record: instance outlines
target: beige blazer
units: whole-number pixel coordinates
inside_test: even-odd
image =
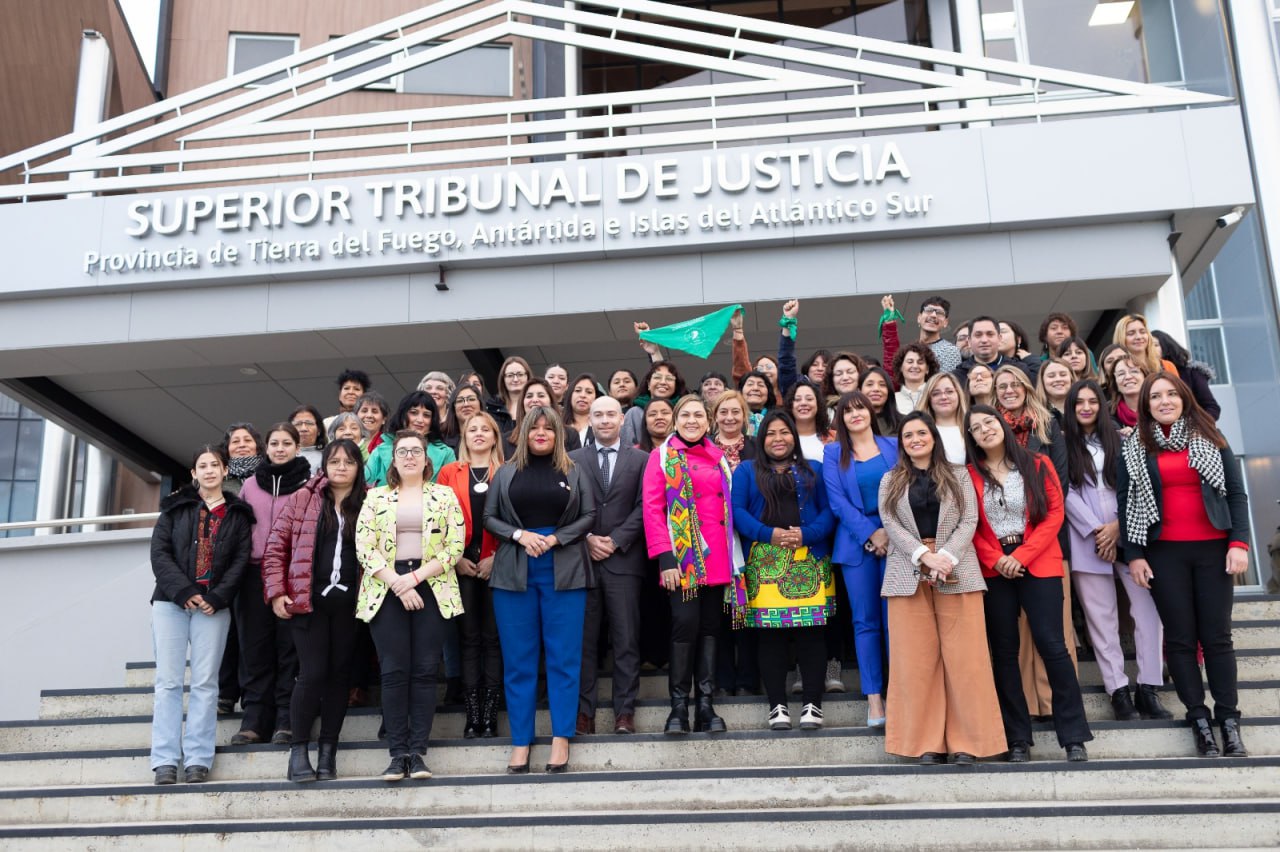
[[[979,518],[976,497],[968,471],[960,464],[950,467],[957,478],[965,503],[959,505],[945,495],[940,495],[940,507],[936,545],[938,551],[944,551],[956,560],[953,575],[958,582],[943,584],[940,591],[946,594],[985,592],[987,587],[972,543]],[[881,521],[890,541],[886,562],[885,578],[881,590],[882,597],[911,596],[918,590],[921,581],[915,574],[916,565],[912,557],[924,548],[909,502],[908,494],[904,493],[894,506],[886,505],[886,495],[889,479],[887,475],[881,482],[879,500]]]

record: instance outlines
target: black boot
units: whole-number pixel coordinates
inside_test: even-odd
[[[1144,719],[1162,719],[1167,720],[1173,718],[1173,714],[1161,705],[1156,686],[1147,684],[1138,684],[1136,695],[1136,708]]]
[[[337,743],[319,742],[316,766],[316,780],[336,780],[336,755]]]
[[[463,735],[466,739],[476,738],[479,734],[482,727],[480,689],[466,689],[464,696],[464,700],[466,719]]]
[[[1190,720],[1197,754],[1203,757],[1220,757],[1220,751],[1209,719],[1199,718]]]
[[[441,703],[447,705],[455,705],[463,702],[463,690],[461,677],[450,677],[446,679],[446,689]]]
[[[716,653],[716,636],[705,636],[700,638],[697,650],[697,686],[699,691],[694,731],[720,734],[727,730],[724,720],[716,714],[713,705],[714,676]]]
[[[672,642],[669,666],[669,689],[672,708],[665,725],[665,733],[669,735],[680,735],[689,733],[689,697],[692,686],[693,656],[694,648],[692,643]]]
[[[301,743],[291,745],[287,779],[294,783],[313,782],[317,780],[317,774],[310,761],[307,744]]]
[[[1227,757],[1247,757],[1248,753],[1241,736],[1238,718],[1228,718],[1220,722],[1223,740],[1223,755]]]
[[[1115,719],[1119,721],[1133,721],[1140,719],[1140,714],[1133,702],[1128,685],[1123,685],[1111,694],[1111,702]]]
[[[485,689],[481,709],[481,715],[480,736],[486,738],[496,737],[498,730],[498,716],[500,693],[497,689]]]

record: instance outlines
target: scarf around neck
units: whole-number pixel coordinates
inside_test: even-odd
[[[711,550],[702,534],[702,522],[698,514],[687,456],[687,446],[671,434],[658,449],[662,463],[668,534],[681,577],[680,584],[685,601],[697,596],[699,587],[706,584],[706,556]],[[728,463],[722,455],[718,462],[725,503],[723,520],[732,562],[733,579],[725,593],[727,605],[732,605],[734,618],[745,617],[746,593],[741,571],[742,560],[739,545],[733,531],[732,514],[729,508],[731,489],[731,474]]]
[[[246,457],[230,458],[228,466],[228,477],[244,481],[251,477],[256,471],[258,467],[266,462],[265,456],[261,455]]]
[[[1148,454],[1139,434],[1135,432],[1122,445],[1122,455],[1131,481],[1126,504],[1126,537],[1128,541],[1145,546],[1148,542],[1148,529],[1160,521],[1160,505],[1156,498],[1146,461]],[[1167,437],[1158,423],[1152,423],[1152,438],[1162,451],[1179,453],[1187,449],[1189,466],[1220,495],[1226,495],[1225,475],[1220,451],[1213,443],[1198,433],[1190,430],[1184,417],[1173,423]]]
[[[1021,415],[1015,415],[1002,408],[1001,413],[1004,420],[1008,424],[1020,446],[1026,448],[1030,435],[1034,428],[1034,422],[1025,409]]]

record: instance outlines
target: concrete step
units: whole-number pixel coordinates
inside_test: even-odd
[[[994,850],[1115,848],[1115,839],[1142,838],[1144,847],[1205,849],[1207,838],[1217,848],[1274,848],[1280,844],[1280,800],[1167,798],[1134,803],[1126,799],[1103,802],[871,805],[854,809],[838,806],[797,809],[739,809],[690,814],[687,810],[582,812],[570,809],[524,815],[434,816],[317,819],[205,820],[179,824],[165,823],[8,827],[0,829],[0,841],[7,850],[171,850],[176,847],[279,851],[283,848],[376,848],[592,849],[610,848],[723,849],[728,842],[740,849],[815,849],[848,847],[854,837],[859,848],[929,850],[983,849]]]
[[[151,685],[153,681],[154,663],[130,663],[128,671],[135,684],[127,687],[79,689],[51,689],[41,691],[41,719],[60,719],[90,717],[150,715],[152,708]],[[1267,648],[1238,649],[1238,676],[1241,681],[1261,681],[1280,680],[1280,644]],[[640,679],[639,698],[643,700],[662,700],[668,697],[667,675],[664,671],[645,672]],[[1082,659],[1079,664],[1080,683],[1086,687],[1099,686],[1102,682],[1097,663],[1089,659]],[[847,669],[842,672],[842,679],[851,694],[860,696],[857,670]],[[603,675],[598,682],[598,694],[606,698],[612,694],[612,679]],[[1126,669],[1132,681],[1136,681],[1137,669],[1134,659],[1126,659]]]
[[[840,807],[857,808],[879,805],[1071,802],[1176,798],[1271,798],[1280,787],[1280,758],[1178,759],[1094,761],[1083,765],[1051,761],[1027,764],[987,763],[971,767],[898,765],[742,768],[631,772],[574,772],[561,777],[538,774],[526,776],[470,775],[391,785],[376,779],[346,779],[318,784],[293,784],[283,780],[226,782],[158,788],[148,784],[0,791],[0,825],[169,822],[199,822],[215,812],[221,820],[271,820],[286,812],[292,819],[413,817],[419,815],[526,814],[561,808],[566,801],[578,802],[582,811],[715,811],[719,809]]]
[[[571,760],[576,770],[666,770],[693,767],[769,766],[878,764],[897,760],[884,754],[882,732],[865,728],[835,728],[812,732],[741,730],[715,736],[700,734],[672,738],[659,733],[628,735],[600,735],[575,740]],[[146,748],[85,751],[24,752],[0,755],[0,789],[67,785],[136,784],[151,779]],[[1186,725],[1180,721],[1093,722],[1094,741],[1088,746],[1095,759],[1123,759],[1184,757],[1192,755],[1192,741]],[[509,752],[509,740],[432,740],[426,761],[441,776],[503,773]],[[287,754],[283,746],[218,747],[212,774],[214,780],[273,780],[284,776]],[[383,742],[345,743],[340,754],[340,772],[347,777],[372,777],[386,767],[387,753]],[[1280,755],[1280,717],[1247,718],[1244,728],[1246,742],[1254,755]],[[1036,724],[1036,760],[1063,759],[1049,723]],[[534,748],[533,764],[546,761],[546,747]]]
[[[1237,595],[1233,607],[1232,615],[1234,619],[1253,620],[1269,620],[1280,619],[1280,595]]]
[[[150,747],[151,721],[150,712],[127,716],[77,717],[0,723],[0,752],[65,751]],[[762,696],[716,699],[717,709],[732,730],[764,729],[768,707]],[[1240,683],[1240,708],[1246,717],[1280,716],[1280,680]],[[828,728],[864,727],[866,720],[866,702],[847,693],[824,696],[824,719]],[[381,721],[380,708],[359,708],[349,711],[341,736],[344,742],[374,741]],[[646,698],[636,706],[636,723],[640,732],[660,732],[670,709],[667,700]],[[432,736],[441,739],[461,739],[466,720],[460,706],[441,706],[436,713]],[[1107,721],[1113,719],[1110,700],[1101,687],[1085,687],[1084,694],[1086,713],[1090,721]],[[225,745],[240,728],[240,714],[219,718],[217,742]],[[611,734],[615,717],[605,701],[596,712],[597,732]],[[537,715],[538,736],[551,736],[549,712],[541,708]],[[1170,711],[1181,716],[1176,694],[1168,687],[1160,695]],[[505,712],[499,714],[499,734],[504,737],[510,736]],[[797,698],[789,702],[796,725],[802,705]],[[150,710],[150,691],[144,697]]]

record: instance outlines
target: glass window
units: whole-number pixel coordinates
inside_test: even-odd
[[[402,76],[401,91],[405,93],[511,97],[512,86],[511,49],[506,45],[485,45],[466,50],[405,72]],[[420,47],[410,52],[418,52],[428,47]]]
[[[20,421],[18,430],[16,455],[13,476],[14,480],[38,480],[44,433],[44,425],[42,421]]]
[[[1194,359],[1209,365],[1215,373],[1214,384],[1230,384],[1230,377],[1222,328],[1217,326],[1202,328],[1188,328],[1189,348]]]
[[[296,35],[261,35],[231,34],[230,39],[228,69],[228,75],[235,75],[256,67],[290,56],[297,52],[299,40]],[[286,79],[287,74],[283,72],[259,80],[250,86],[259,86]]]
[[[386,57],[361,64],[351,69],[333,75],[331,79],[337,81],[348,79],[381,66],[389,65],[399,54],[391,54]],[[359,53],[373,46],[386,43],[375,41],[339,50],[331,57],[331,61],[343,59]],[[394,91],[397,87],[398,75],[394,75],[385,79],[366,84],[362,89]]]
[[[1214,274],[1212,265],[1192,289],[1185,299],[1185,305],[1188,321],[1207,320],[1216,320],[1220,318]]]
[[[8,521],[14,522],[35,520],[37,495],[37,483],[33,481],[12,483],[11,497],[9,505]],[[8,537],[21,537],[34,535],[34,529],[8,531]]]

